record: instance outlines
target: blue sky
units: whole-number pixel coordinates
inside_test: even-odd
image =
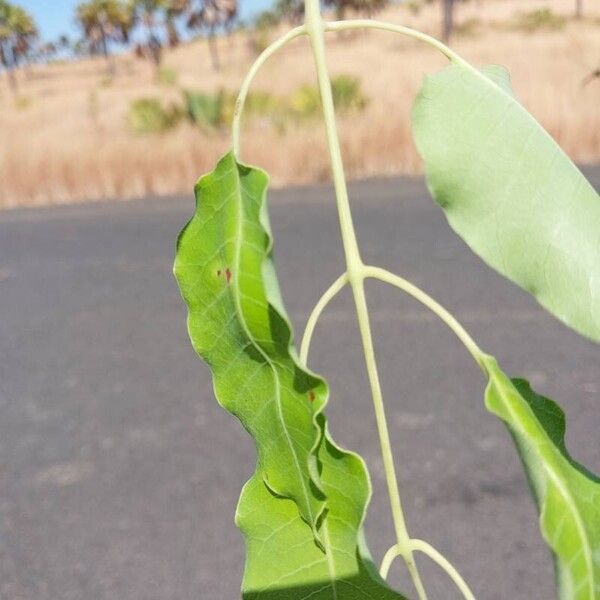
[[[54,39],[64,33],[72,37],[79,35],[77,28],[73,22],[74,7],[78,4],[79,0],[13,0],[13,4],[19,4],[28,10],[35,18],[44,39]],[[240,0],[242,18],[246,18],[272,5],[272,0]]]

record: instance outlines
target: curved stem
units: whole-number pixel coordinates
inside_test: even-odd
[[[466,347],[484,373],[486,372],[484,359],[485,355],[469,334],[453,315],[429,295],[405,279],[382,268],[367,266],[365,269],[365,276],[377,279],[399,288],[406,292],[424,305],[437,315],[456,335]]]
[[[380,575],[384,580],[388,578],[389,571],[394,560],[401,555],[400,551],[397,544],[395,544],[388,550],[384,556],[383,560],[380,567]]]
[[[325,29],[325,24],[321,16],[319,0],[305,0],[305,25],[310,41],[317,74],[318,85],[323,107],[323,113],[330,156],[343,244],[348,268],[349,281],[352,280],[357,269],[362,265],[350,208],[346,181],[337,128],[335,110],[330,78],[327,63],[324,37]]]
[[[409,544],[410,540],[403,512],[399,484],[397,479],[382,393],[378,372],[364,287],[364,281],[362,277],[360,283],[353,286],[356,308],[362,340],[368,376],[370,384],[382,452],[382,457],[397,540],[397,545],[406,565],[421,600],[427,600],[427,595],[423,586],[413,554]]]
[[[339,293],[348,282],[348,273],[343,273],[324,293],[318,301],[310,315],[306,325],[301,345],[300,356],[301,362],[306,366],[310,344],[317,322],[324,309],[337,293]]]
[[[409,538],[404,517],[381,390],[373,345],[369,315],[364,290],[364,267],[358,246],[350,208],[336,120],[331,84],[327,64],[324,38],[325,24],[321,16],[319,0],[305,0],[305,24],[311,43],[323,109],[323,113],[326,129],[342,238],[346,260],[348,280],[352,288],[361,335],[377,424],[396,537],[420,600],[427,600],[427,596],[411,551],[408,545]]]
[[[476,68],[447,46],[435,38],[419,31],[408,27],[380,21],[360,19],[351,19],[353,20],[334,21],[325,23],[325,31],[340,31],[356,29],[370,29],[381,30],[400,34],[421,41],[438,50],[451,61],[470,71],[474,75],[487,85],[495,85],[492,80],[485,76],[480,70]]]
[[[363,19],[354,19],[341,21],[325,22],[325,31],[340,31],[356,29],[374,29],[397,33],[422,41],[437,49],[449,59],[455,62],[467,65],[469,64],[452,50],[444,44],[435,38],[419,31],[405,26],[391,24],[386,22]]]
[[[474,595],[460,574],[456,569],[445,557],[429,544],[423,540],[413,539],[409,541],[409,545],[412,550],[421,552],[425,554],[446,572],[449,577],[455,584],[466,600],[476,600]],[[391,566],[394,560],[402,554],[397,545],[394,545],[386,552],[380,568],[380,574],[383,579],[387,578]]]
[[[300,26],[291,30],[283,36],[268,46],[258,57],[248,72],[243,82],[236,102],[232,125],[233,135],[233,148],[235,156],[239,158],[240,154],[240,137],[241,119],[248,92],[254,78],[260,69],[271,56],[295,38],[306,34],[306,30],[305,26]]]
[[[440,566],[447,574],[467,600],[476,600],[474,595],[460,574],[456,569],[445,557],[429,544],[422,540],[416,539],[412,539],[409,544],[413,550],[421,552],[425,554]]]

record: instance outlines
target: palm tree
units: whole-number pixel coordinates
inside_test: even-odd
[[[390,3],[390,0],[322,0],[324,6],[334,9],[336,14],[336,18],[343,20],[347,10],[353,10],[359,13],[365,13],[370,19],[375,12],[384,8]],[[278,0],[275,6],[274,13],[283,18],[287,18],[293,21],[299,21],[304,13],[304,0]]]
[[[110,43],[127,43],[133,23],[133,16],[129,6],[119,0],[88,0],[79,4],[76,9],[76,20],[82,28],[86,39],[93,54],[102,51],[109,66],[109,72],[114,73],[114,65],[111,61],[109,47]]]
[[[0,62],[7,72],[10,85],[16,93],[18,85],[14,70],[18,67],[21,61],[29,55],[34,41],[39,34],[34,19],[23,8],[11,5],[4,0],[0,0]]]
[[[389,4],[389,0],[325,0],[325,5],[335,7],[338,18],[343,19],[347,9],[353,10],[357,12],[366,14],[368,18],[371,18],[375,12],[384,8]]]
[[[187,12],[188,16],[187,25],[189,29],[203,31],[207,36],[213,66],[216,70],[220,70],[220,60],[215,35],[218,29],[223,28],[226,32],[230,33],[238,15],[238,5],[237,0],[190,0],[188,3]]]
[[[274,10],[274,12],[279,18],[291,20],[294,23],[300,22],[304,14],[304,0],[277,0]]]
[[[15,58],[15,62],[17,66],[22,58],[26,57],[30,51],[33,43],[38,36],[38,31],[35,22],[30,14],[22,8],[18,6],[12,6],[11,13],[9,20],[10,25],[12,29],[14,38],[14,44],[13,49]]]
[[[16,90],[16,79],[12,70],[13,66],[13,58],[11,44],[12,32],[9,23],[9,17],[11,8],[5,0],[0,0],[0,62],[7,72],[9,83],[12,89]]]
[[[186,0],[130,0],[130,10],[135,23],[141,22],[146,30],[146,43],[141,48],[141,55],[149,56],[153,61],[158,71],[161,62],[163,44],[157,31],[158,28],[164,28],[166,40],[170,48],[179,45],[180,38],[176,23],[177,18],[184,14],[190,3]]]
[[[442,39],[445,44],[449,42],[453,32],[454,28],[454,10],[455,0],[442,0],[443,17],[442,24]]]
[[[150,57],[154,63],[157,70],[160,68],[162,53],[162,44],[156,32],[157,23],[160,19],[161,13],[166,10],[167,4],[167,0],[131,0],[130,8],[135,22],[140,22],[144,25],[146,32],[145,54]]]
[[[57,42],[57,48],[63,51],[67,51],[71,49],[72,46],[70,38],[65,34],[61,34],[58,39]]]
[[[188,5],[188,0],[166,0],[165,19],[165,26],[168,45],[172,48],[178,45],[180,41],[180,37],[176,22],[177,18],[184,14]]]

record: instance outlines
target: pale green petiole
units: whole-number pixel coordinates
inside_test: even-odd
[[[408,544],[410,539],[405,522],[387,423],[373,344],[368,310],[364,290],[364,282],[361,271],[363,265],[358,246],[349,203],[346,181],[337,128],[331,84],[327,64],[324,38],[325,32],[325,24],[321,16],[319,0],[305,0],[305,25],[311,44],[323,108],[323,113],[329,149],[342,238],[345,254],[348,279],[353,292],[368,376],[370,384],[390,502],[397,543],[403,551],[403,556],[420,600],[427,600],[427,596],[411,551]]]
[[[485,355],[465,329],[449,311],[422,290],[405,279],[384,269],[376,267],[365,267],[364,273],[366,277],[374,278],[399,288],[407,293],[420,302],[438,316],[455,334],[465,346],[484,373],[487,373],[483,359]]]
[[[343,289],[348,282],[348,276],[345,272],[332,284],[320,298],[310,315],[306,325],[301,345],[300,356],[302,363],[306,365],[307,361],[310,344],[315,327],[322,313],[325,308],[337,293]]]
[[[428,543],[422,540],[416,539],[412,539],[409,544],[413,550],[421,552],[426,555],[443,569],[455,584],[466,600],[475,600],[475,597],[470,589],[460,574],[446,558]],[[385,579],[393,562],[401,553],[397,546],[392,546],[388,551],[385,556],[381,566],[380,573],[381,577]]]
[[[363,265],[360,271],[363,278],[374,278],[399,288],[428,308],[435,314],[451,329],[464,345],[483,372],[487,373],[483,358],[485,354],[474,341],[470,335],[452,314],[439,303],[425,292],[407,280],[384,269],[377,267]],[[332,284],[320,298],[309,316],[302,340],[300,357],[303,363],[306,364],[311,341],[317,322],[327,305],[343,288],[348,282],[348,277],[345,272]]]
[[[421,41],[438,50],[451,61],[462,65],[478,74],[479,72],[452,50],[438,40],[417,30],[407,27],[383,22],[361,19],[338,21],[325,21],[321,19],[323,32],[332,32],[357,29],[373,29],[397,33]],[[305,24],[291,30],[271,44],[262,52],[250,68],[242,84],[236,103],[232,125],[233,135],[233,147],[235,155],[239,157],[240,153],[240,138],[241,120],[246,99],[251,85],[258,72],[271,56],[296,38],[310,34]]]
[[[304,25],[293,29],[271,44],[261,53],[248,72],[241,86],[236,102],[232,124],[233,138],[233,148],[235,155],[239,157],[240,153],[240,137],[241,119],[246,98],[251,85],[254,78],[260,69],[269,58],[292,40],[307,33]]]

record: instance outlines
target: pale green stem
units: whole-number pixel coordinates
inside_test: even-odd
[[[408,27],[379,21],[360,19],[353,20],[335,21],[325,23],[325,30],[330,32],[358,29],[373,29],[386,31],[403,35],[425,43],[441,52],[444,55],[452,62],[466,69],[488,86],[495,86],[494,82],[483,74],[480,70],[476,68],[447,46],[435,38],[419,31]]]
[[[327,65],[324,36],[325,24],[321,16],[319,0],[305,0],[305,26],[310,39],[316,68],[329,149],[341,231],[346,260],[348,279],[353,291],[373,401],[394,525],[397,540],[420,600],[428,600],[411,551],[408,544],[410,538],[406,527],[394,462],[374,351],[368,310],[364,290],[363,264],[357,242],[350,207],[338,133],[330,78]]]
[[[260,69],[269,58],[292,40],[307,33],[304,25],[291,30],[271,44],[260,54],[248,72],[243,82],[236,102],[232,125],[233,137],[233,150],[236,157],[240,157],[240,139],[241,119],[246,99],[253,80]]]
[[[484,359],[485,355],[465,329],[450,312],[430,296],[416,286],[405,279],[386,270],[378,267],[366,266],[364,272],[366,277],[374,278],[399,288],[406,292],[424,305],[437,315],[456,335],[466,347],[485,374],[486,372]]]
[[[325,308],[335,295],[341,291],[348,282],[348,274],[344,273],[328,288],[318,301],[310,315],[306,325],[301,345],[300,356],[301,362],[306,366],[311,341],[313,333],[319,318]]]
[[[439,565],[448,575],[456,585],[457,587],[464,596],[466,600],[475,600],[475,596],[470,589],[460,574],[446,558],[428,543],[422,540],[416,539],[412,539],[410,544],[412,549],[423,553],[426,555]]]
[[[438,40],[433,37],[411,28],[399,25],[378,21],[362,19],[327,22],[325,24],[325,31],[340,31],[356,29],[374,29],[397,33],[404,35],[423,42],[437,49],[449,59],[457,63],[463,64],[473,68],[463,59],[448,47]]]
[[[381,577],[386,580],[389,574],[390,569],[395,559],[401,555],[399,550],[397,544],[394,544],[386,553],[382,561],[379,572]]]
[[[443,569],[455,584],[466,600],[476,600],[474,595],[463,578],[453,565],[440,553],[428,543],[422,540],[416,539],[412,539],[409,543],[412,550],[421,552],[426,555]],[[386,579],[390,568],[395,558],[402,555],[397,545],[390,547],[385,556],[380,569],[380,574],[382,578]]]
[[[369,380],[370,382],[378,431],[381,445],[383,462],[398,546],[406,565],[420,600],[428,600],[410,545],[410,540],[403,512],[399,484],[397,479],[383,399],[378,373],[364,288],[364,279],[361,274],[360,282],[353,285],[353,290]]]
[[[448,47],[433,37],[408,27],[377,21],[361,19],[327,22],[320,18],[321,30],[331,32],[356,29],[376,29],[401,34],[423,42],[437,49],[449,59],[469,69],[487,81],[480,72]],[[259,56],[250,69],[241,87],[236,103],[233,120],[233,149],[236,157],[240,157],[240,138],[241,120],[245,103],[249,89],[256,75],[260,69],[269,58],[295,38],[308,34],[306,24],[293,29],[267,47]]]

